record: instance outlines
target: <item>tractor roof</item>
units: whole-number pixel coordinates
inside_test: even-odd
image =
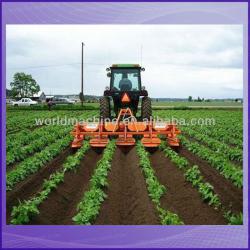
[[[128,68],[135,67],[133,68],[138,68],[141,66],[138,64],[113,64],[112,67],[115,68]]]

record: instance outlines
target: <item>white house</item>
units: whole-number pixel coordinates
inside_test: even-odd
[[[34,100],[42,102],[46,102],[46,96],[44,92],[43,91],[39,91],[38,93],[33,95],[32,98]]]

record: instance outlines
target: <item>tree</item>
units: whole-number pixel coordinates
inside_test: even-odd
[[[189,96],[188,98],[188,102],[192,102],[192,96]]]
[[[32,75],[29,75],[22,72],[15,73],[13,78],[13,82],[10,83],[11,89],[12,92],[14,96],[25,97],[32,97],[32,96],[40,91],[40,87],[37,83],[33,78]]]

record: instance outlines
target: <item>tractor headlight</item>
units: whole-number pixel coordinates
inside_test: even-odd
[[[110,90],[110,88],[111,87],[107,86],[106,85],[105,90],[109,91],[107,90]]]
[[[145,86],[142,86],[141,89],[142,90],[144,91],[146,89]]]

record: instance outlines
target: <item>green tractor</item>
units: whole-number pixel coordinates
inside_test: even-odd
[[[147,119],[149,120],[152,115],[151,100],[148,96],[148,92],[141,85],[141,71],[146,70],[137,64],[113,64],[111,67],[106,69],[108,71],[107,75],[110,79],[110,86],[105,89],[103,97],[100,98],[100,117],[103,119],[111,118],[111,101],[113,100],[114,111],[117,117],[119,113],[120,109],[129,108],[132,112],[135,117],[138,110],[139,101],[141,96],[141,114],[138,118],[142,119]]]

